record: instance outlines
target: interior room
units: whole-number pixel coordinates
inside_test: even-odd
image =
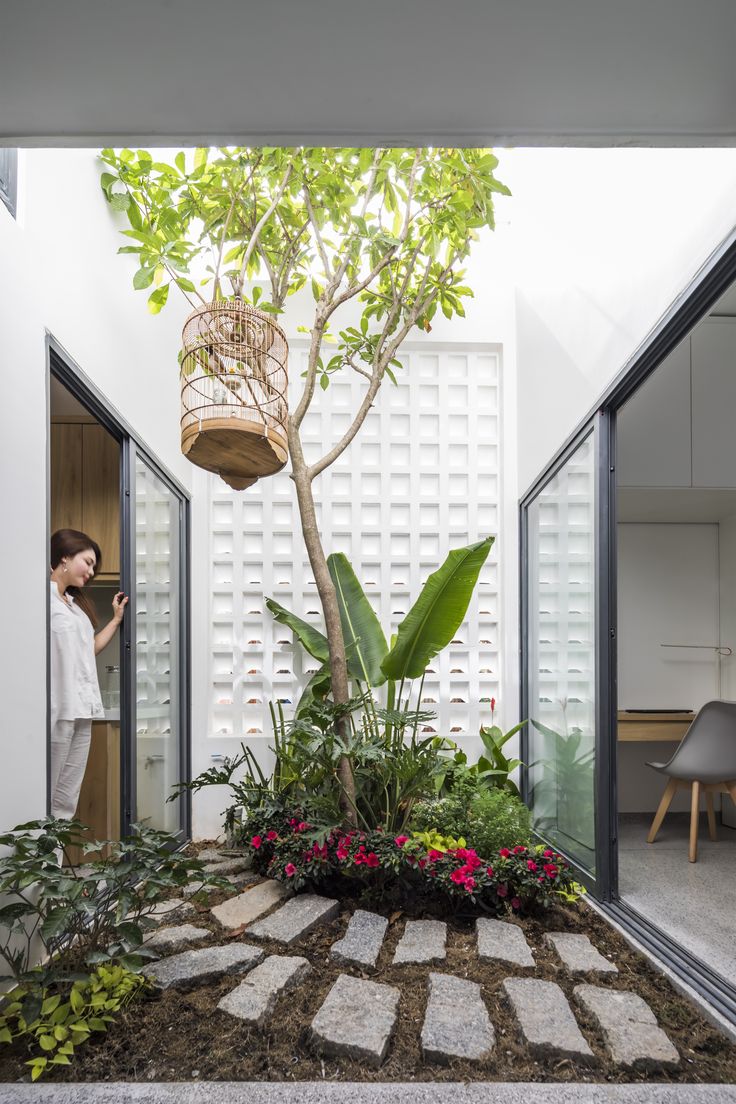
[[[62,528],[78,529],[93,538],[101,549],[102,563],[89,587],[100,627],[110,621],[112,597],[121,589],[120,540],[120,444],[52,374],[50,393],[50,533]],[[76,816],[91,829],[92,839],[114,839],[120,837],[121,746],[120,703],[120,634],[116,633],[106,648],[95,657],[105,716],[92,724],[92,740]]]
[[[732,288],[619,410],[617,435],[618,743],[619,896],[732,984],[736,983],[736,951],[733,944],[733,917],[736,913],[736,805],[722,786],[700,795],[697,839],[691,821],[692,788],[685,782],[677,789],[658,828],[653,822],[670,777],[647,764],[668,764],[701,707],[714,700],[736,701],[736,452],[733,434],[733,411],[736,407],[736,291]],[[691,748],[703,748],[703,771],[719,771],[706,739],[693,729]],[[736,725],[725,736],[736,744]]]

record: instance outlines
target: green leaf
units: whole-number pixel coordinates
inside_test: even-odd
[[[328,663],[324,663],[312,676],[303,691],[297,704],[294,718],[299,719],[309,713],[314,702],[325,698],[330,689],[330,669]]]
[[[48,1051],[54,1050],[56,1047],[56,1041],[53,1035],[43,1034],[38,1037],[39,1044],[43,1050]]]
[[[194,161],[195,170],[196,169],[200,168],[206,164],[209,151],[207,147],[200,147],[195,150]]]
[[[137,290],[141,290],[150,286],[154,278],[155,268],[140,267],[135,274],[133,281],[133,287]]]
[[[120,211],[126,211],[131,203],[130,198],[127,192],[111,193],[109,198],[111,207],[115,210]]]
[[[153,314],[159,313],[167,301],[170,285],[166,284],[154,290],[148,299],[148,309]]]
[[[176,154],[174,161],[176,166],[179,170],[182,175],[186,174],[185,173],[185,155],[183,151],[181,151]]]
[[[380,623],[347,558],[343,553],[332,553],[326,561],[337,592],[337,597],[349,671],[353,677],[372,687],[377,687],[386,680],[381,665],[388,652],[387,644]]]
[[[7,1027],[2,1027],[0,1030],[0,1043],[12,1043],[12,1035],[10,1031]]]
[[[267,607],[278,622],[290,628],[307,652],[322,663],[329,661],[329,647],[327,639],[324,634],[283,607],[272,598],[266,598],[265,602]]]
[[[460,549],[452,550],[441,567],[429,577],[420,595],[398,628],[397,641],[381,664],[386,677],[396,680],[421,677],[429,661],[450,642],[464,618],[481,569],[491,549],[494,538],[489,537],[484,540]]]

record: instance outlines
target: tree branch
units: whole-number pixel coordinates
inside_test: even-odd
[[[242,295],[242,288],[247,272],[247,266],[251,256],[257,244],[261,231],[277,207],[285,190],[294,167],[293,159],[289,164],[277,192],[272,201],[255,226],[248,244],[237,282],[236,296]]]

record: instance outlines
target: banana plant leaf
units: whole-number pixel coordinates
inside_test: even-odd
[[[276,620],[291,629],[307,652],[323,664],[329,660],[329,645],[326,637],[312,625],[304,621],[291,612],[287,610],[272,598],[265,598],[266,605]]]
[[[295,718],[300,719],[308,714],[313,703],[324,698],[330,690],[330,674],[329,663],[325,662],[319,670],[314,673],[305,687],[296,706]]]
[[[450,552],[442,566],[429,577],[418,598],[398,628],[397,640],[382,662],[382,669],[385,677],[394,680],[421,678],[427,665],[452,639],[464,618],[481,569],[491,549],[494,538],[489,537],[482,541]]]
[[[333,553],[326,560],[336,591],[349,671],[351,676],[370,687],[380,686],[387,679],[381,665],[389,650],[380,623],[347,558],[343,553]]]

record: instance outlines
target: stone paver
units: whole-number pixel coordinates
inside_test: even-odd
[[[204,863],[209,862],[215,862],[224,861],[228,856],[224,855],[221,851],[212,848],[208,848],[200,851],[195,857],[200,861]]]
[[[203,869],[205,873],[222,876],[231,875],[250,869],[251,861],[249,857],[247,858],[231,858],[215,862],[205,863]]]
[[[386,918],[369,911],[358,909],[351,916],[345,936],[333,945],[329,955],[337,964],[354,964],[364,967],[374,967],[381,949],[388,923]]]
[[[154,978],[159,988],[166,989],[173,987],[190,988],[208,982],[226,973],[242,973],[256,966],[263,958],[263,951],[259,948],[240,943],[232,943],[228,945],[188,951],[162,959],[150,966],[146,966],[145,973]]]
[[[144,938],[144,946],[161,953],[170,953],[179,948],[191,943],[201,941],[212,934],[208,929],[188,924],[160,928],[147,938]]]
[[[449,975],[430,973],[429,978],[429,998],[421,1034],[422,1053],[425,1059],[446,1062],[456,1058],[481,1060],[489,1056],[495,1044],[494,1030],[481,994],[481,987],[476,983]]]
[[[652,1069],[658,1069],[663,1066],[676,1067],[680,1062],[679,1054],[657,1022],[653,1012],[642,998],[635,993],[611,990],[583,984],[576,986],[573,992],[576,1000],[596,1019],[603,1033],[606,1044],[614,1061],[625,1066]]]
[[[593,1052],[580,1031],[563,991],[556,983],[541,980],[508,978],[503,981],[503,989],[511,1004],[520,1026],[522,1038],[532,1051],[545,1055],[553,1053],[585,1060],[593,1060]]]
[[[535,966],[535,960],[521,928],[514,924],[493,919],[479,918],[476,923],[478,957],[482,961],[495,960],[525,968]]]
[[[160,923],[165,920],[171,922],[174,918],[175,913],[177,919],[181,917],[195,913],[194,905],[179,899],[173,899],[175,900],[165,901],[157,905],[147,916],[156,923]]]
[[[340,906],[338,901],[313,894],[304,894],[290,900],[275,912],[247,928],[245,934],[258,938],[278,941],[290,945],[307,935],[319,924],[331,920],[338,914]]]
[[[252,923],[290,895],[291,891],[289,885],[270,879],[258,884],[238,895],[230,898],[211,908],[211,915],[226,929],[233,930]]]
[[[419,964],[444,961],[446,954],[446,945],[447,927],[445,923],[437,920],[406,921],[404,932],[394,955],[393,964]]]
[[[587,935],[581,934],[556,932],[558,933],[545,933],[544,941],[555,950],[565,967],[572,973],[585,973],[589,972],[606,973],[618,973],[617,967],[611,962],[599,953],[590,941]]]
[[[311,1028],[312,1040],[324,1055],[358,1058],[375,1067],[379,1067],[388,1052],[389,1041],[396,1024],[400,992],[394,987],[342,974],[337,979],[314,1019]]]
[[[233,990],[220,1000],[217,1007],[253,1026],[263,1028],[270,1017],[278,999],[282,994],[296,986],[312,968],[304,957],[269,956],[258,966]]]

